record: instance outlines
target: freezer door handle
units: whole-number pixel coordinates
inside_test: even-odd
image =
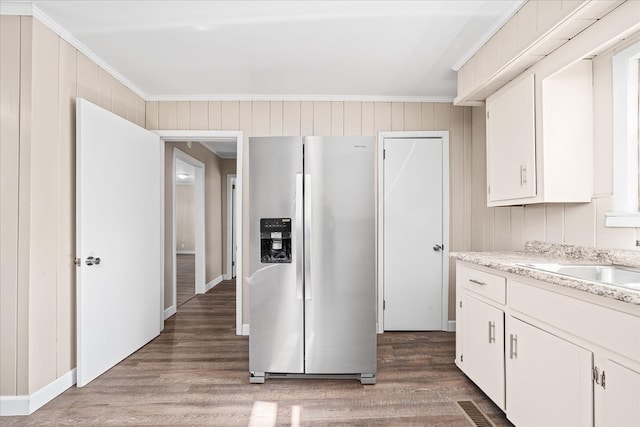
[[[306,300],[312,300],[311,267],[311,250],[312,246],[311,233],[311,224],[312,220],[311,213],[311,174],[305,174],[304,179],[304,296]]]
[[[303,300],[304,267],[302,261],[303,257],[303,247],[304,243],[303,236],[303,175],[299,173],[296,176],[295,210],[295,223],[296,267],[296,295],[298,300]]]

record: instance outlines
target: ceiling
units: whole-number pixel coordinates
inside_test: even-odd
[[[175,169],[176,179],[176,184],[181,185],[187,184],[192,185],[195,183],[195,167],[179,159],[176,159]]]
[[[522,5],[523,0],[417,1],[52,1],[13,2],[2,0],[3,3],[31,3],[34,7],[34,15],[44,17],[46,22],[146,100],[221,99],[389,99],[451,101],[456,94],[456,70]]]

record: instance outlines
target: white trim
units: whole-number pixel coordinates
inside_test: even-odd
[[[605,214],[605,225],[608,227],[619,227],[640,228],[640,212],[609,212]]]
[[[177,311],[175,303],[173,305],[164,310],[164,320],[165,320],[174,315]]]
[[[605,224],[610,227],[638,227],[640,222],[638,210],[639,201],[638,196],[638,95],[639,91],[638,74],[638,61],[640,57],[640,41],[613,55],[612,64],[613,96],[613,187],[612,212],[607,214]]]
[[[449,320],[447,324],[447,331],[450,332],[456,332],[456,320]]]
[[[224,276],[222,275],[219,276],[211,281],[205,285],[203,294],[204,293],[206,293],[224,280]]]
[[[232,264],[233,260],[233,226],[235,222],[234,220],[233,203],[233,185],[235,185],[237,178],[237,174],[227,174],[227,240],[226,249],[227,256],[225,270],[225,280],[231,280],[233,277],[233,266]]]
[[[194,95],[147,95],[146,101],[343,101],[366,102],[423,102],[450,103],[454,101],[454,96],[405,96],[349,95],[318,95],[306,94],[294,95],[272,94],[207,94],[198,94]]]
[[[451,67],[452,70],[459,71],[466,62],[501,29],[516,13],[527,0],[519,0],[513,2],[509,8],[503,12],[499,18],[493,22],[493,23],[486,31],[483,35],[476,39],[472,46],[468,48],[466,52],[460,56],[460,57]]]
[[[242,322],[243,312],[242,298],[243,298],[242,288],[243,284],[242,267],[242,219],[243,211],[242,194],[243,148],[244,140],[242,131],[199,131],[177,130],[159,130],[154,132],[159,135],[161,140],[165,142],[170,141],[197,141],[218,140],[221,138],[235,138],[237,147],[236,172],[236,195],[238,199],[236,214],[237,253],[238,253],[236,269],[237,273],[236,280],[236,335],[243,335],[243,326]]]
[[[241,335],[245,336],[249,336],[250,334],[250,325],[248,324],[242,324],[242,326],[241,331],[242,331]]]
[[[30,395],[10,396],[0,396],[0,416],[19,416],[31,414],[61,394],[76,383],[76,367]]]
[[[187,251],[183,250],[178,250],[177,249],[176,254],[195,255],[195,250],[192,251],[188,250]]]
[[[443,231],[442,242],[444,248],[442,252],[442,310],[441,327],[443,331],[449,330],[449,236],[450,232],[449,227],[449,131],[386,131],[378,133],[377,145],[378,149],[377,155],[378,167],[378,226],[377,230],[378,236],[378,251],[377,255],[378,263],[378,320],[377,329],[378,333],[384,333],[384,312],[383,308],[384,296],[384,212],[383,160],[384,138],[442,138],[442,207],[443,211],[442,226]]]

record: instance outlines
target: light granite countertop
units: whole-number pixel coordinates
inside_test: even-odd
[[[551,244],[534,241],[525,244],[525,251],[517,252],[451,252],[449,256],[456,259],[526,277],[543,281],[565,287],[579,290],[633,304],[640,305],[640,290],[636,290],[603,283],[590,281],[527,267],[519,264],[546,263],[581,264],[594,263],[608,265],[612,264],[631,267],[636,269],[640,268],[640,251],[630,251],[607,249],[599,249],[569,245]]]

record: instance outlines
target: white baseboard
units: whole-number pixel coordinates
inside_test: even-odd
[[[224,278],[225,277],[221,275],[219,276],[210,282],[205,285],[204,293],[208,292],[210,290],[218,284],[222,282]]]
[[[76,368],[73,369],[37,391],[30,395],[12,396],[0,396],[0,416],[14,416],[29,415],[49,402],[76,383]]]
[[[248,336],[249,334],[250,329],[250,325],[248,324],[243,324],[242,327],[242,335],[244,336]]]
[[[454,320],[449,320],[447,326],[447,331],[450,332],[455,332],[456,330],[456,321]]]
[[[168,319],[170,317],[176,313],[176,306],[175,304],[171,306],[164,310],[164,320]]]
[[[195,251],[188,251],[180,250],[175,252],[177,253],[175,254],[188,254],[195,255]]]
[[[232,278],[232,277],[231,273],[227,273],[225,274],[224,275],[224,280],[231,280]]]

